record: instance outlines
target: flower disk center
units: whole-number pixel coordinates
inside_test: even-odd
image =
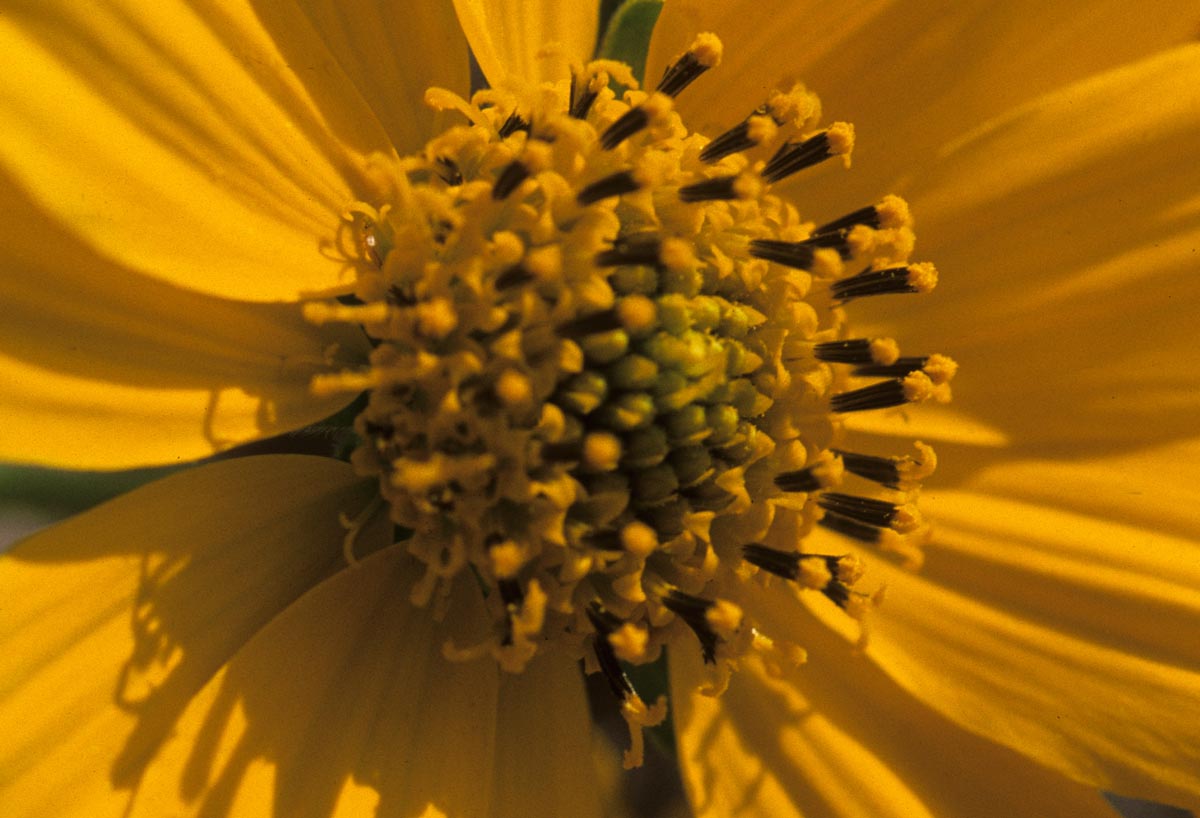
[[[426,568],[412,601],[441,613],[453,582],[475,586],[493,614],[472,646],[447,645],[448,657],[491,656],[515,673],[551,642],[607,675],[634,736],[627,764],[639,763],[642,726],[663,718],[664,702],[648,707],[635,693],[620,664],[653,661],[669,641],[702,653],[720,690],[731,667],[750,650],[775,663],[802,662],[802,650],[758,632],[743,604],[766,574],[782,576],[859,617],[872,599],[853,588],[861,572],[856,556],[804,553],[801,540],[816,523],[916,562],[924,526],[906,493],[932,469],[932,452],[919,445],[917,458],[881,458],[837,449],[844,413],[947,396],[954,365],[946,357],[902,358],[891,339],[847,337],[841,305],[860,296],[929,290],[937,277],[930,265],[906,263],[913,241],[906,204],[894,196],[817,227],[771,188],[830,156],[848,160],[854,133],[844,122],[816,130],[818,100],[799,86],[777,93],[716,140],[689,132],[673,109],[674,96],[720,59],[720,42],[702,34],[650,93],[630,89],[619,99],[609,85],[637,86],[625,65],[596,60],[556,86],[478,91],[469,102],[438,88],[426,93],[429,105],[466,116],[414,156],[374,160],[383,193],[378,202],[354,204],[345,229],[357,251],[354,304],[307,304],[309,320],[358,322],[376,342],[367,371],[319,380],[316,389],[371,390],[355,428],[363,441],[352,457],[359,472],[376,475],[394,523],[413,531],[405,546]],[[849,474],[890,493],[884,498],[831,491]],[[864,270],[844,276],[848,261]]]

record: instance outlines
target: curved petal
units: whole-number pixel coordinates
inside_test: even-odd
[[[712,3],[701,0],[669,0],[657,25],[648,60],[647,79],[654,79],[697,31],[714,30],[726,43],[724,63],[682,95],[679,105],[686,121],[712,135],[743,117],[776,85],[800,80],[819,94],[829,117],[854,121],[857,134],[854,171],[804,175],[796,198],[813,219],[831,218],[875,200],[905,179],[919,174],[943,145],[980,122],[1060,86],[1194,38],[1197,22],[1194,6],[1180,0],[1137,9],[1117,0],[1075,0],[1051,5],[1029,0],[999,4],[976,0],[946,6],[869,0],[835,4],[785,1]]]
[[[721,698],[714,699],[689,692],[690,679],[699,676],[698,658],[686,651],[671,654],[675,722],[685,783],[699,818],[798,818],[803,815],[836,818],[919,818],[1040,818],[1047,815],[1112,816],[1112,812],[1096,789],[1078,785],[993,742],[971,735],[909,696],[850,645],[810,620],[786,588],[774,587],[755,600],[756,619],[768,633],[801,633],[809,662],[781,679],[769,677],[756,659],[745,663]]]
[[[123,0],[95,8],[64,0],[10,3],[0,19],[0,120],[0,165],[30,197],[101,255],[154,277],[203,292],[254,300],[285,300],[340,284],[343,262],[329,249],[345,206],[371,192],[360,158],[371,150],[390,150],[386,135],[304,17],[293,5],[270,4],[269,29],[245,0],[233,3]]]
[[[412,606],[407,591],[421,572],[402,546],[385,550],[319,585],[264,628],[196,695],[178,723],[174,737],[149,766],[129,814],[151,818],[171,814],[287,816],[297,818],[376,815],[380,818],[484,816],[490,803],[499,682],[494,661],[450,663],[441,656],[447,628],[434,624],[430,611]],[[478,592],[466,588],[450,614],[452,620],[470,614],[467,596]]]
[[[590,720],[579,663],[552,652],[543,652],[520,674],[504,674],[500,686],[494,774],[490,818],[528,818],[532,816],[569,816],[581,818],[601,818],[603,814],[592,759]]]
[[[1186,497],[1186,512],[1168,508],[1179,497],[1122,496],[1139,489],[1117,475],[1132,459],[1104,463],[1058,464],[1032,462],[995,466],[962,491],[926,491],[924,506],[938,526],[921,574],[907,573],[877,558],[871,561],[871,574],[888,588],[887,603],[872,620],[867,654],[909,692],[965,728],[1003,744],[1077,780],[1111,791],[1195,808],[1200,802],[1200,652],[1195,636],[1200,630],[1200,546],[1194,521],[1181,520],[1196,504]],[[1043,502],[1074,492],[1092,494],[1074,510],[1051,510]],[[1125,513],[1136,506],[1142,519],[1162,518],[1177,534],[1140,526]],[[1171,457],[1166,449],[1156,458],[1158,486]],[[1143,472],[1152,476],[1155,469],[1143,461]]]
[[[596,46],[600,1],[582,0],[575,2],[548,0],[517,4],[500,0],[453,0],[459,19],[475,57],[489,83],[494,86],[510,81],[560,81],[568,78],[567,64],[584,62],[590,59]],[[561,59],[539,58],[539,52],[552,44],[561,50]]]
[[[0,326],[0,404],[6,421],[0,425],[0,458],[68,468],[117,468],[195,459],[244,441],[298,428],[328,416],[346,402],[346,395],[317,398],[308,390],[311,376],[365,357],[365,343],[359,333],[316,327],[303,321],[297,305],[233,302],[181,289],[96,259],[90,251],[29,204],[0,220],[0,243],[8,258],[0,280],[5,316]]]
[[[356,477],[345,463],[301,456],[269,456],[217,462],[165,478],[29,538],[0,559],[0,717],[0,797],[8,816],[121,816],[148,763],[168,739],[190,699],[256,631],[299,596],[342,565],[340,513],[356,514],[370,501],[375,487]],[[362,532],[365,546],[390,536],[390,527],[383,519]]]
[[[1020,441],[1107,445],[1168,439],[1192,433],[1200,406],[1200,381],[1194,357],[1194,320],[1200,305],[1194,278],[1200,233],[1200,169],[1193,160],[1200,133],[1200,45],[1192,45],[1128,66],[1048,96],[990,123],[949,151],[912,192],[914,211],[920,214],[924,251],[942,269],[941,284],[932,296],[903,303],[903,312],[884,317],[874,305],[852,306],[851,312],[889,322],[913,352],[947,350],[962,364],[954,405]]]
[[[388,0],[296,0],[343,69],[379,119],[397,150],[402,154],[414,152],[436,133],[434,113],[424,107],[425,89],[433,85],[465,94],[469,87],[469,50],[450,0],[421,3],[419,14]],[[277,0],[257,0],[263,10],[279,5]]]

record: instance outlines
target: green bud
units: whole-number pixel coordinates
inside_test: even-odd
[[[605,379],[599,374],[590,370],[571,377],[555,396],[555,401],[563,408],[576,413],[585,415],[595,410],[606,398],[608,389]]]
[[[634,468],[646,468],[662,462],[669,452],[669,446],[666,432],[660,426],[654,425],[633,432],[625,438],[624,452],[621,464]]]
[[[617,329],[606,332],[593,334],[582,339],[580,345],[588,359],[599,364],[606,364],[617,360],[627,352],[629,347],[629,337],[625,330]]]
[[[672,451],[669,460],[680,486],[687,487],[696,484],[710,476],[713,470],[712,457],[704,446],[692,445]]]
[[[623,266],[615,269],[609,276],[609,282],[616,292],[623,295],[633,294],[654,295],[658,290],[658,273],[653,267],[641,266]]]
[[[607,403],[598,410],[597,416],[601,423],[612,429],[619,431],[628,431],[650,424],[655,416],[655,407],[653,398],[648,393],[637,392],[623,394],[616,399]]]
[[[664,425],[669,439],[673,442],[697,442],[707,437],[710,433],[704,408],[698,405],[692,404],[672,413],[666,417]]]
[[[659,367],[653,360],[637,354],[629,354],[620,359],[607,370],[608,379],[615,388],[625,390],[637,390],[648,389],[655,386],[659,373]]]
[[[717,404],[708,407],[706,411],[706,421],[708,426],[712,431],[710,442],[714,445],[721,445],[730,440],[737,431],[740,418],[736,409],[728,404]]]
[[[637,505],[656,505],[670,498],[678,488],[679,484],[672,466],[661,464],[633,474],[632,479],[632,490],[633,502]]]

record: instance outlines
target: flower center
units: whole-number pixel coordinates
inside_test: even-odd
[[[630,89],[618,100],[609,81],[637,88],[627,66],[596,60],[562,83],[522,93],[506,89],[479,91],[470,101],[430,88],[428,103],[466,116],[412,157],[376,160],[382,201],[353,205],[346,224],[358,249],[353,303],[305,305],[309,320],[357,322],[376,342],[367,370],[318,379],[316,390],[371,390],[355,428],[363,441],[351,458],[358,471],[376,476],[394,522],[412,531],[405,547],[426,569],[411,599],[442,614],[452,581],[475,584],[493,613],[474,645],[446,645],[451,658],[491,656],[513,673],[552,644],[606,675],[632,731],[627,766],[641,763],[641,727],[663,719],[666,704],[641,701],[621,666],[653,661],[667,643],[702,652],[719,692],[736,660],[753,650],[775,665],[803,661],[803,651],[760,632],[742,609],[766,571],[823,596],[857,619],[873,601],[855,587],[863,570],[854,555],[807,553],[801,537],[816,523],[916,563],[925,528],[909,495],[934,466],[933,451],[918,443],[916,458],[881,458],[839,448],[844,414],[934,398],[945,400],[955,364],[944,356],[902,357],[891,339],[852,337],[843,326],[843,304],[864,296],[928,291],[936,281],[932,265],[906,262],[913,242],[907,206],[894,196],[821,225],[805,220],[772,186],[832,156],[848,160],[854,130],[844,122],[814,131],[819,102],[800,86],[774,94],[738,124],[712,141],[688,132],[673,109],[673,97],[720,59],[720,42],[702,34],[650,94]],[[839,490],[848,473],[877,488],[862,495]]]

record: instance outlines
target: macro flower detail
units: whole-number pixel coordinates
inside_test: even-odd
[[[0,13],[0,254],[1,457],[51,468],[114,469],[204,459],[20,542],[0,559],[0,804],[5,816],[523,816],[620,814],[611,790],[677,766],[691,811],[702,818],[1112,815],[1105,791],[1200,807],[1200,608],[1195,495],[1194,281],[1200,57],[1187,4],[958,5],[665,2],[648,49],[597,37],[597,2],[457,0],[404,8],[355,0],[114,0],[101,6],[44,0]],[[613,746],[593,738],[584,673],[629,729]],[[323,457],[235,446],[284,433],[268,450],[322,450]],[[643,733],[674,738],[674,755],[654,751]],[[824,119],[812,90],[854,124]]]
[[[863,571],[855,556],[803,553],[803,535],[816,523],[919,564],[925,526],[910,493],[936,463],[931,449],[921,444],[919,459],[890,459],[838,450],[842,414],[948,398],[956,364],[944,355],[901,357],[894,339],[847,337],[843,304],[865,296],[926,292],[937,282],[932,264],[908,262],[913,239],[907,205],[894,195],[821,225],[803,220],[795,206],[770,193],[774,185],[833,157],[849,162],[854,130],[844,122],[816,130],[819,102],[801,86],[773,92],[740,123],[712,141],[690,133],[672,109],[675,97],[720,62],[722,46],[715,34],[702,34],[668,67],[656,88],[644,93],[625,65],[599,60],[579,68],[567,85],[480,91],[470,101],[433,87],[425,99],[468,120],[434,138],[415,156],[377,162],[385,200],[351,206],[346,233],[359,258],[351,303],[308,303],[309,321],[359,324],[375,344],[368,370],[316,377],[317,393],[370,391],[355,428],[363,441],[350,458],[359,473],[376,475],[393,522],[413,532],[405,547],[426,571],[411,600],[440,614],[454,583],[472,575],[492,610],[492,629],[471,646],[447,645],[447,656],[466,661],[488,655],[516,674],[541,650],[563,650],[607,676],[633,734],[626,766],[641,765],[641,727],[663,721],[667,702],[644,703],[618,663],[654,662],[665,645],[700,651],[715,673],[705,689],[716,696],[743,655],[757,649],[772,663],[802,661],[802,649],[760,632],[741,610],[757,568],[822,594],[854,618],[862,618],[873,599],[855,586]],[[846,474],[858,483],[855,494],[838,490]],[[613,79],[631,88],[620,100],[609,85]],[[694,632],[698,645],[677,641],[685,629]]]

